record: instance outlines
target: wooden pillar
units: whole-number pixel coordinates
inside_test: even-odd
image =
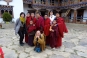
[[[68,5],[70,5],[70,0],[68,0]]]
[[[77,9],[74,9],[74,15],[73,22],[76,23],[77,17]]]
[[[50,9],[47,9],[48,13],[47,11],[48,16],[50,16]]]
[[[60,1],[58,0],[58,6],[60,6]]]
[[[33,0],[33,4],[35,4],[35,0]]]
[[[48,5],[48,0],[45,0],[46,5]]]

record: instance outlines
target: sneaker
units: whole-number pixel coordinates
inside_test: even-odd
[[[21,44],[20,45],[20,46],[24,46],[24,43],[23,43]]]

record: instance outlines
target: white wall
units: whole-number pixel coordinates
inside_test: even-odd
[[[8,4],[4,1],[0,1],[0,5],[6,5]]]
[[[87,20],[87,14],[87,10],[84,10],[83,19],[85,19]],[[86,18],[85,18],[85,17],[86,17]]]
[[[29,9],[27,4],[25,4],[23,5],[24,9],[24,13],[27,14],[28,10]]]
[[[23,12],[23,0],[12,0],[14,1],[10,2],[10,5],[14,6],[13,7],[13,11],[14,17],[13,21],[16,21],[17,18],[19,18],[21,12]]]
[[[11,0],[13,1],[9,3],[9,5],[13,6],[13,12],[14,16],[13,21],[15,22],[17,18],[19,18],[21,12],[23,12],[23,0]],[[0,5],[7,5],[7,3],[4,1],[0,1]],[[1,17],[0,19],[0,23],[2,21]]]

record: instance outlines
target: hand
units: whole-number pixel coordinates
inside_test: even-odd
[[[51,31],[54,32],[54,30]]]
[[[51,31],[52,31],[52,29],[48,29]]]
[[[35,24],[32,25],[35,26]]]

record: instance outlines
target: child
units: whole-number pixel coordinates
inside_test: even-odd
[[[2,48],[0,48],[0,58],[4,58],[4,54],[2,50]]]
[[[45,48],[45,40],[43,34],[42,35],[40,31],[37,31],[34,38],[34,42],[33,40],[35,46],[34,50],[37,52],[40,52],[44,50]]]
[[[33,42],[35,33],[36,28],[35,25],[34,25],[32,20],[31,20],[29,25],[28,26],[28,43],[30,46],[34,46]]]
[[[58,35],[58,26],[56,20],[53,20],[52,25],[50,27],[50,47],[54,49],[57,47],[57,43]]]

